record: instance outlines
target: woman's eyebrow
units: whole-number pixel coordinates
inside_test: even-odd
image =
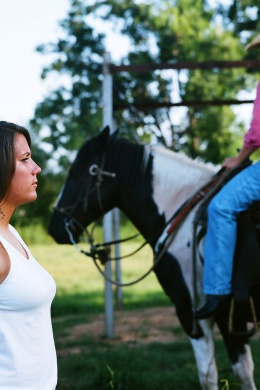
[[[22,153],[21,152],[20,157],[25,156],[30,156],[31,154],[29,151],[27,152]]]

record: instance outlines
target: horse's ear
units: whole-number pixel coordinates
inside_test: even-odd
[[[106,146],[108,142],[110,135],[110,130],[109,126],[106,126],[98,136],[99,142],[100,140],[100,146],[101,144],[102,148],[106,148]]]
[[[104,150],[106,148],[109,138],[113,139],[117,136],[118,132],[118,130],[117,130],[111,134],[110,133],[110,127],[108,126],[106,126],[99,135],[98,137],[99,137],[100,144]]]
[[[111,134],[111,138],[114,138],[112,139],[116,138],[119,132],[119,129],[118,129]]]

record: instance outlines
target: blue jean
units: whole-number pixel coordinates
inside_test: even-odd
[[[231,293],[231,284],[233,265],[233,261],[236,243],[237,221],[238,214],[247,209],[250,205],[256,201],[260,201],[260,161],[246,168],[232,179],[225,186],[211,201],[208,208],[208,224],[206,237],[204,255],[205,259],[204,272],[204,290],[205,294],[222,295]]]

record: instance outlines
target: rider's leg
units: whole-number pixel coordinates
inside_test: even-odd
[[[233,266],[233,260],[236,242],[237,217],[239,213],[245,210],[254,202],[260,200],[260,161],[256,164],[252,165],[245,169],[237,175],[214,197],[209,206],[208,211],[208,225],[205,243],[204,292],[208,295],[219,296],[226,295],[231,293],[231,282]]]
[[[220,295],[231,293],[231,283],[233,264],[233,260],[236,242],[237,218],[238,214],[245,210],[254,202],[260,200],[260,162],[245,169],[233,178],[213,199],[208,210],[208,225],[205,246],[204,290],[206,294]]]

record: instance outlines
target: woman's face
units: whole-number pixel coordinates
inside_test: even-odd
[[[31,156],[31,152],[25,137],[21,134],[17,134],[14,141],[15,163],[15,172],[11,182],[9,193],[7,199],[7,203],[11,204],[12,206],[16,207],[23,204],[34,201],[37,197],[36,188],[37,190],[37,174],[41,173],[41,168],[32,160]]]

